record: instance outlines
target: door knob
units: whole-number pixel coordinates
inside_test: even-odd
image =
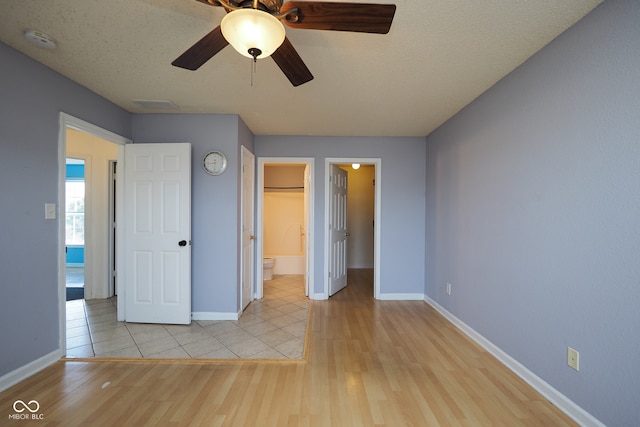
[[[250,240],[255,240],[256,238],[256,236],[254,235],[250,235]]]
[[[350,233],[346,232],[345,235],[345,237],[349,237],[350,235]]]
[[[182,240],[178,242],[178,245],[181,247],[183,247],[187,245],[187,241],[186,240]]]

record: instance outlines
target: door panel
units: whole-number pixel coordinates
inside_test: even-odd
[[[331,240],[330,243],[330,275],[329,294],[330,296],[342,289],[347,285],[346,241],[347,237],[347,172],[331,164],[330,189],[330,219],[329,224]]]
[[[125,146],[124,155],[124,204],[125,320],[129,322],[190,324],[191,317],[191,144],[181,143],[177,144],[134,144]]]
[[[242,194],[241,198],[242,202],[242,239],[241,298],[241,307],[243,311],[253,299],[254,287],[255,256],[254,254],[255,244],[254,211],[255,187],[254,183],[255,169],[255,156],[244,147],[242,147]]]
[[[310,258],[311,250],[310,246],[311,242],[309,238],[310,218],[311,213],[309,208],[310,198],[311,178],[310,167],[307,163],[304,170],[304,221],[305,219],[303,242],[304,240],[305,272],[305,296],[309,296],[310,280],[310,268],[311,262]]]

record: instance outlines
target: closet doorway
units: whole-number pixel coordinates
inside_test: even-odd
[[[325,232],[324,277],[324,291],[323,298],[317,299],[326,299],[332,294],[331,287],[334,276],[331,271],[337,265],[346,265],[346,285],[348,286],[348,270],[372,270],[373,280],[373,298],[380,299],[380,232],[382,223],[380,219],[381,203],[381,158],[325,158],[325,204],[324,227]],[[346,223],[346,247],[338,251],[339,245],[333,243],[341,243],[333,237],[334,232],[330,218],[338,214],[333,212],[335,196],[331,180],[334,169],[340,169],[347,173]]]

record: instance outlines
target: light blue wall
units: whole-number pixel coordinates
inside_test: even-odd
[[[632,0],[607,1],[427,138],[427,294],[441,305],[601,421],[610,426],[636,426],[640,420],[640,202],[640,3]],[[566,365],[567,345],[580,351],[580,372],[575,372]],[[446,281],[454,285],[451,297],[445,294]]]
[[[126,137],[130,137],[130,115],[101,97],[39,64],[0,42],[0,91],[2,101],[0,105],[0,192],[2,199],[0,206],[0,242],[11,242],[11,252],[3,251],[0,257],[0,325],[6,325],[0,329],[0,377],[59,348],[58,277],[58,221],[44,219],[44,203],[58,203],[58,144],[59,112],[64,112]]]
[[[193,312],[220,313],[237,313],[239,304],[238,291],[240,250],[238,245],[240,200],[240,145],[244,144],[251,150],[253,136],[237,115],[197,115],[151,114],[133,116],[133,139],[135,143],[165,142],[188,142],[192,144],[192,308]],[[209,176],[202,168],[202,157],[211,150],[221,150],[228,158],[228,169],[220,176]]]
[[[380,292],[384,294],[409,293],[424,294],[425,228],[425,175],[424,162],[426,151],[424,138],[381,137],[377,138],[353,137],[265,136],[255,136],[255,152],[257,157],[315,157],[314,192],[314,253],[315,273],[314,277],[315,293],[323,293],[325,222],[325,157],[340,157],[381,158],[381,184],[381,190],[380,283]]]

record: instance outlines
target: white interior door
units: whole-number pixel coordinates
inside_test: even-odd
[[[255,169],[255,156],[243,146],[242,149],[242,193],[241,197],[242,203],[241,213],[242,217],[242,244],[241,291],[241,306],[243,311],[253,298],[255,262],[254,250],[255,244],[254,219],[254,209],[255,187],[254,183]]]
[[[347,284],[347,264],[346,259],[347,253],[346,249],[347,231],[347,172],[331,164],[330,175],[330,215],[329,222],[330,244],[329,285],[329,295],[332,295],[344,288]]]
[[[310,246],[309,232],[310,224],[310,214],[309,203],[310,199],[309,195],[311,183],[310,167],[307,163],[304,170],[304,217],[305,225],[304,223],[303,245],[305,253],[305,295],[309,296],[310,280],[310,267],[311,263],[310,256],[311,251]]]
[[[124,150],[124,216],[120,222],[124,222],[124,284],[125,312],[124,319],[128,322],[184,324],[191,323],[191,146],[187,143],[157,144],[128,144]]]

